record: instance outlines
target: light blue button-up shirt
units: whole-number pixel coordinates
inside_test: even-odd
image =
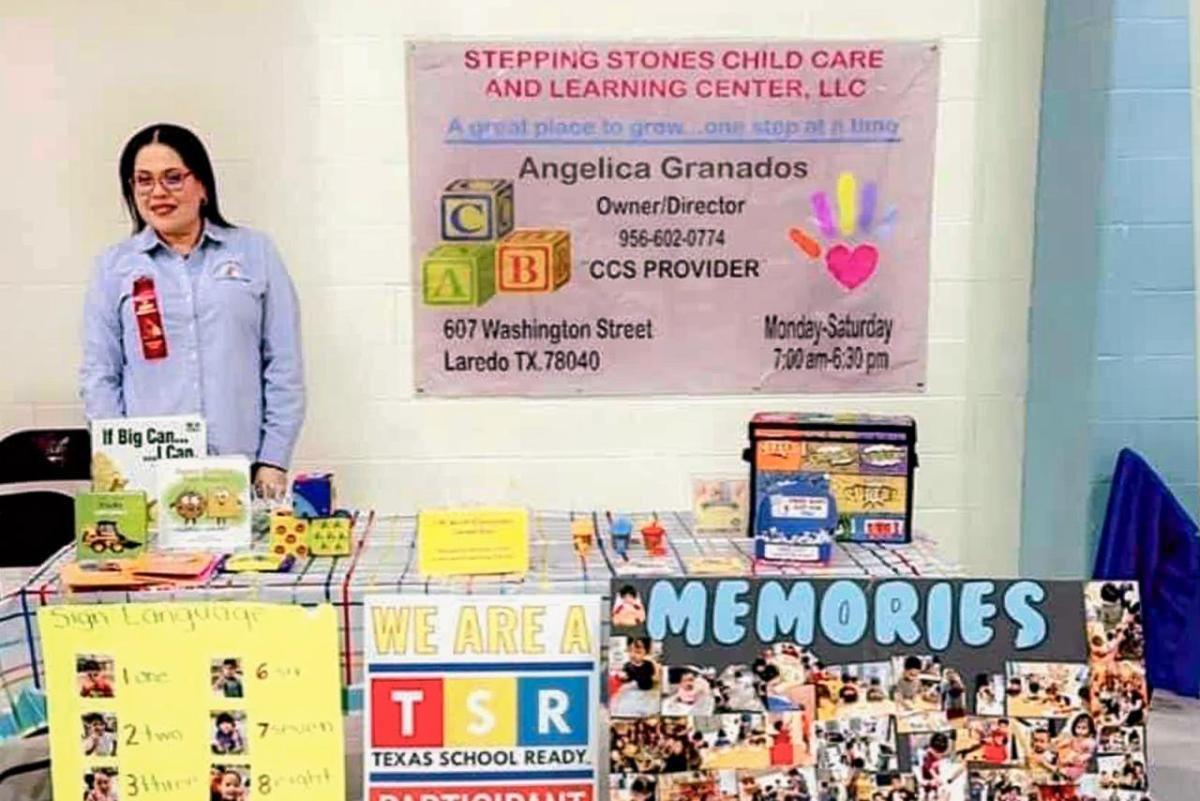
[[[200,413],[207,421],[209,452],[216,454],[242,454],[253,460],[287,469],[304,416],[305,400],[298,303],[292,282],[274,245],[261,232],[206,223],[200,242],[186,258],[166,246],[150,227],[105,251],[98,259],[86,297],[81,391],[88,419]],[[165,333],[167,357],[146,360],[131,300],[135,281],[142,276],[153,279]]]

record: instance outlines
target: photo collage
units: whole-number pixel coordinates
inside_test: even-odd
[[[136,776],[120,774],[119,750],[137,749],[143,745],[147,736],[140,727],[128,721],[121,727],[116,706],[119,702],[116,677],[117,666],[113,657],[101,654],[81,654],[76,657],[76,680],[84,711],[80,716],[80,746],[85,764],[81,790],[83,801],[113,801],[139,796],[142,787]],[[224,657],[211,660],[210,670],[212,702],[208,735],[212,757],[209,779],[211,801],[246,801],[249,797],[251,782],[247,737],[248,728],[246,713],[240,709],[244,695],[243,667],[240,658]]]
[[[611,631],[607,675],[611,737],[610,790],[613,801],[1143,801],[1149,801],[1146,765],[1146,680],[1137,585],[1133,582],[1085,583],[1088,663],[1007,662],[1003,673],[967,675],[931,653],[900,653],[882,661],[828,665],[817,653],[795,642],[777,642],[763,649],[752,662],[735,664],[672,664],[665,661],[663,643],[645,636],[644,616],[626,615]],[[633,587],[623,587],[622,605],[642,606]]]

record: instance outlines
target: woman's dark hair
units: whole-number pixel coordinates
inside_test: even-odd
[[[203,144],[195,134],[183,127],[167,123],[159,123],[146,127],[132,136],[122,150],[119,163],[119,177],[122,194],[133,224],[133,234],[140,232],[147,225],[137,209],[132,182],[135,160],[139,151],[147,145],[156,143],[169,147],[178,153],[185,166],[206,189],[207,201],[201,205],[200,214],[206,220],[225,227],[234,227],[220,213],[214,173],[211,162]]]

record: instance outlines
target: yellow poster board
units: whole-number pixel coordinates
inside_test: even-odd
[[[419,572],[426,576],[457,576],[477,574],[525,573],[529,568],[529,512],[524,508],[480,508],[474,509],[421,510],[418,517],[417,543]]]
[[[38,610],[48,697],[53,790],[55,798],[97,801],[345,801],[344,755],[336,619],[332,606],[314,608],[254,603],[167,603],[51,606]]]

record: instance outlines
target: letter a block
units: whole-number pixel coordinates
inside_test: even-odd
[[[497,245],[495,266],[497,290],[503,293],[542,293],[555,291],[569,281],[571,273],[571,254],[569,233],[565,230],[543,229],[519,229],[505,236]]]
[[[457,242],[490,242],[500,238],[512,230],[514,225],[514,194],[512,181],[502,179],[459,179],[448,184],[443,191],[441,198],[441,238],[446,241]]]
[[[481,306],[495,294],[495,249],[493,245],[465,245],[443,244],[431,249],[422,261],[422,287],[424,302],[428,305],[461,306]]]

